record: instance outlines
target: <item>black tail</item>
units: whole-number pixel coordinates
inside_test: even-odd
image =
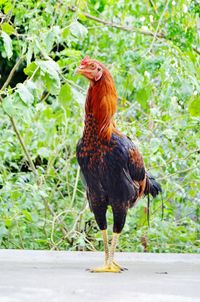
[[[151,174],[146,172],[146,185],[144,193],[146,195],[148,195],[149,193],[153,196],[151,197],[156,197],[158,194],[162,192],[162,190],[161,186],[155,179]]]
[[[149,194],[153,195],[152,196],[152,197],[156,197],[159,193],[162,193],[162,189],[161,186],[155,179],[151,174],[146,172],[146,185],[145,189],[144,194],[147,195],[147,215],[148,227],[150,227],[150,201]],[[163,198],[162,200],[162,218],[163,220],[164,213],[164,209]]]

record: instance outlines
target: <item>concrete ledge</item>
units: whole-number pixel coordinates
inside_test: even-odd
[[[117,253],[116,256],[117,261],[129,269],[121,274],[112,274],[108,273],[94,274],[87,272],[85,269],[89,267],[93,267],[101,265],[103,261],[103,253],[85,252],[65,252],[43,251],[15,250],[0,250],[0,302],[24,302],[22,301],[39,302],[75,302],[79,301],[83,302],[88,301],[103,302],[112,301],[119,302],[123,301],[150,302],[200,302],[200,255],[188,254],[161,254]]]
[[[12,250],[0,249],[0,262],[4,261],[15,262],[21,262],[23,258],[23,262],[30,262],[34,261],[43,262],[64,262],[75,261],[73,262],[80,261],[98,261],[98,260],[102,261],[103,257],[103,252],[81,252],[59,251],[37,250]],[[116,258],[124,262],[139,262],[163,262],[167,263],[176,262],[184,262],[197,264],[198,262],[200,265],[200,255],[196,254],[186,254],[164,253],[160,254],[154,253],[127,253],[129,252],[124,253],[116,252]]]

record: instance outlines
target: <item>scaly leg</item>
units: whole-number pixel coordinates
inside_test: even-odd
[[[113,232],[112,240],[111,244],[110,255],[108,265],[110,269],[111,272],[121,272],[123,270],[114,260],[114,255],[116,248],[117,242],[120,234],[118,233]]]
[[[107,265],[109,258],[109,252],[108,237],[107,230],[103,230],[102,233],[103,240],[104,244],[105,260],[105,265]]]
[[[89,269],[90,272],[107,272],[108,263],[109,259],[109,250],[108,239],[107,230],[102,230],[102,234],[104,245],[105,258],[104,262],[105,260],[104,266],[95,268]]]
[[[120,265],[116,262],[114,260],[114,255],[118,239],[120,234],[118,233],[113,233],[112,243],[111,245],[110,260],[109,258],[110,264],[111,264],[116,268],[121,271],[127,270],[127,268],[125,268]]]

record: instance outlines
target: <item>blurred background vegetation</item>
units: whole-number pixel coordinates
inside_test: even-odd
[[[172,1],[156,0],[96,0],[85,1],[49,0],[45,1],[29,0],[0,0],[0,248],[74,250],[94,250],[102,248],[101,235],[88,208],[84,188],[79,177],[79,170],[75,155],[75,146],[82,133],[84,117],[84,101],[88,82],[75,74],[75,69],[84,56],[88,55],[106,64],[113,76],[117,87],[119,98],[118,110],[116,117],[118,128],[130,137],[138,146],[143,153],[146,165],[163,185],[164,219],[161,219],[161,196],[151,202],[151,225],[148,230],[146,215],[146,200],[141,200],[138,206],[130,211],[119,245],[119,250],[127,251],[172,252],[200,252],[199,224],[200,186],[200,33],[200,0],[176,0]],[[112,215],[108,212],[108,221],[112,224]]]

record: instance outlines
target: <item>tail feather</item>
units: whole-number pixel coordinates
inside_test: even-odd
[[[146,195],[150,193],[153,196],[151,197],[156,197],[158,194],[162,192],[162,190],[161,186],[150,173],[146,173],[146,185],[144,193]]]

